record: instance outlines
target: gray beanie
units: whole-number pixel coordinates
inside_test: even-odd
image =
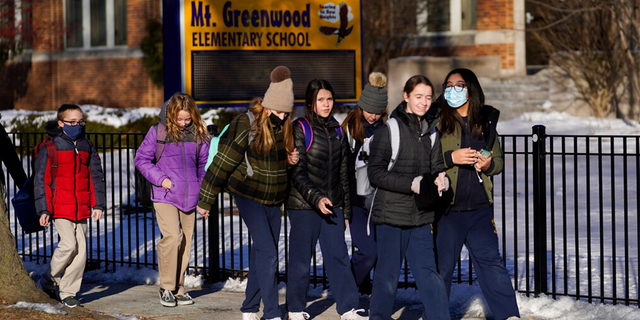
[[[365,111],[376,114],[380,114],[385,111],[388,103],[387,90],[386,88],[387,80],[386,76],[382,73],[376,72],[372,72],[369,76],[369,83],[365,85],[357,104],[360,107]]]
[[[262,105],[266,108],[282,112],[292,112],[294,102],[293,85],[291,78],[290,79],[291,74],[290,70],[285,66],[278,66],[272,71],[270,76],[271,80],[269,87],[265,93]]]

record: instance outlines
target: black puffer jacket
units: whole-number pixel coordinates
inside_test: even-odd
[[[400,227],[418,227],[433,222],[435,215],[434,210],[418,210],[414,199],[416,195],[411,191],[411,185],[414,178],[427,173],[434,174],[444,171],[444,166],[441,145],[435,128],[437,121],[434,116],[427,114],[419,121],[415,115],[406,113],[406,103],[402,102],[393,112],[389,118],[397,118],[400,130],[400,144],[399,153],[395,164],[391,171],[387,171],[392,152],[388,126],[386,125],[378,129],[370,147],[370,156],[368,166],[368,173],[371,184],[379,188],[373,201],[372,220],[374,224],[385,224]],[[436,139],[432,149],[431,137]]]
[[[287,209],[315,210],[319,212],[318,205],[321,198],[326,197],[332,202],[333,206],[343,208],[345,219],[349,219],[351,215],[351,206],[348,189],[347,164],[347,151],[348,147],[345,134],[339,137],[339,123],[332,116],[326,124],[316,123],[312,126],[313,136],[313,141],[307,152],[306,150],[305,137],[302,125],[297,119],[294,123],[294,146],[299,152],[299,160],[292,170],[292,187],[287,205]]]

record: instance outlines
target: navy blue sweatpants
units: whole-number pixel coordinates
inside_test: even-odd
[[[370,235],[367,234],[368,211],[358,206],[352,206],[352,218],[349,227],[353,245],[356,249],[352,256],[351,264],[357,286],[360,287],[365,280],[368,280],[371,271],[375,265],[377,260],[377,248],[375,240],[375,227],[369,222]]]
[[[500,320],[513,316],[519,316],[519,312],[514,291],[508,271],[503,265],[499,250],[497,233],[493,219],[492,207],[473,211],[459,212],[452,212],[442,217],[438,223],[436,239],[439,272],[445,282],[447,295],[449,297],[454,269],[459,258],[463,243],[468,248],[479,282],[482,292],[495,319]]]
[[[287,285],[287,306],[289,312],[300,312],[305,310],[306,306],[310,274],[310,263],[312,256],[315,252],[316,244],[319,240],[323,258],[323,264],[327,274],[331,291],[336,302],[336,309],[339,315],[358,307],[359,297],[353,275],[350,268],[350,263],[344,235],[345,225],[342,209],[334,208],[335,215],[326,215],[310,210],[289,210],[290,227],[289,246],[289,265]]]
[[[244,312],[258,312],[261,298],[264,305],[264,319],[280,317],[277,283],[277,258],[282,212],[280,206],[266,206],[255,201],[234,195],[237,206],[241,216],[248,228],[253,242],[251,249],[247,287],[245,293],[245,299],[240,310]]]
[[[402,228],[386,225],[377,225],[377,235],[378,261],[375,268],[372,294],[370,302],[370,320],[389,320],[392,314],[401,266],[405,256],[411,269],[419,293],[425,309],[423,315],[423,319],[434,320],[450,320],[447,296],[443,280],[437,271],[434,248],[434,242],[431,224],[410,228]]]

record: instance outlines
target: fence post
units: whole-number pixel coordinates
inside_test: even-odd
[[[542,125],[536,125],[532,127],[533,153],[533,191],[534,235],[534,294],[547,293],[547,235],[546,224],[547,220],[546,203],[546,127]]]
[[[208,279],[210,283],[215,283],[220,281],[220,265],[219,222],[219,202],[217,197],[211,208],[208,220],[208,253],[209,259],[208,264],[209,268],[208,273]]]

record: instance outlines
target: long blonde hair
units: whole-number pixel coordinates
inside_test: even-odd
[[[276,141],[271,121],[270,121],[267,110],[269,110],[262,105],[263,98],[254,98],[250,104],[249,110],[255,115],[255,120],[252,125],[256,125],[256,135],[251,146],[252,150],[257,154],[263,156],[269,153],[275,146]],[[292,153],[294,148],[293,137],[293,127],[291,121],[286,118],[282,126],[283,126],[283,139],[286,150],[288,154]]]
[[[198,143],[209,140],[209,133],[200,115],[200,113],[194,100],[190,95],[183,93],[175,93],[170,99],[169,103],[166,108],[166,123],[168,135],[177,143],[180,139],[184,137],[184,133],[180,132],[179,127],[176,121],[180,111],[185,111],[189,113],[192,121],[194,134]]]

